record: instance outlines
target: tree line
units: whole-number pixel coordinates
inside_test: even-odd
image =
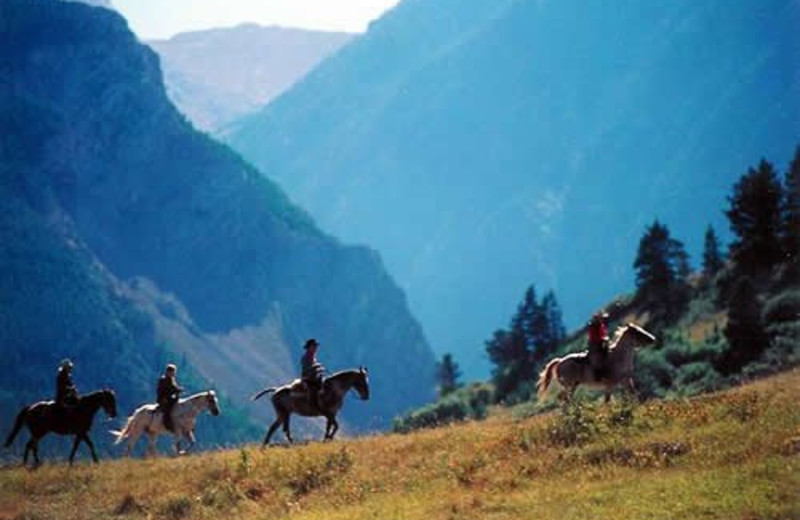
[[[631,304],[640,316],[647,316],[646,326],[658,333],[670,330],[685,316],[692,300],[710,297],[712,306],[727,316],[720,345],[681,360],[697,363],[700,358],[723,376],[735,374],[758,359],[774,344],[784,342],[784,350],[795,351],[799,339],[797,321],[800,311],[800,150],[799,145],[782,177],[773,164],[764,159],[746,171],[733,186],[724,211],[734,238],[725,252],[714,228],[708,224],[705,230],[701,263],[698,270],[693,270],[683,242],[673,237],[667,225],[657,219],[643,231],[633,263],[636,288]],[[529,399],[536,376],[546,361],[561,350],[567,337],[556,295],[551,290],[538,299],[536,287],[532,285],[526,289],[507,329],[497,329],[485,343],[485,350],[493,366],[491,376],[494,389],[494,402],[516,402]],[[452,354],[445,354],[436,367],[440,397],[451,395],[462,386],[460,369]],[[674,361],[682,356],[668,353]],[[668,376],[648,374],[658,379]]]

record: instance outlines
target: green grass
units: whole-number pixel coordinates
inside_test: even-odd
[[[98,466],[81,465],[71,469],[60,463],[48,464],[36,471],[13,468],[0,469],[0,520],[31,520],[127,518],[175,519],[450,519],[631,518],[654,519],[800,519],[800,371],[796,370],[722,393],[670,401],[652,401],[645,404],[585,402],[573,409],[522,419],[508,413],[480,422],[471,422],[407,434],[389,434],[331,443],[313,443],[296,447],[261,449],[255,446],[177,458],[106,460]]]

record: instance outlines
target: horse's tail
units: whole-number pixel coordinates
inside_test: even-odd
[[[4,446],[7,448],[10,447],[14,439],[24,424],[26,419],[29,407],[24,407],[18,414],[16,418],[14,426],[7,438]]]
[[[561,361],[561,358],[555,358],[549,362],[541,372],[537,385],[538,398],[542,400],[553,378],[553,375],[558,365]]]
[[[115,436],[114,444],[116,445],[119,444],[130,436],[132,427],[137,414],[133,413],[127,420],[126,424],[122,430],[109,430],[110,433]]]
[[[251,396],[251,400],[254,401],[266,394],[269,393],[276,391],[276,387],[271,387],[263,390]]]

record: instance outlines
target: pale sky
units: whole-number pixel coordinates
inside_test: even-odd
[[[371,21],[380,16],[383,12],[397,4],[399,0],[111,0],[112,4],[127,20],[132,30],[142,39],[164,39],[180,32],[218,27],[228,27],[248,22],[264,25],[276,25],[321,30],[363,32]]]

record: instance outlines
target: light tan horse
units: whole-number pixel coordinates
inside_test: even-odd
[[[327,419],[326,430],[324,440],[332,440],[339,427],[336,416],[343,404],[344,397],[350,390],[354,389],[362,400],[369,400],[369,386],[368,371],[364,366],[356,370],[346,370],[334,374],[323,381],[323,392],[320,398],[320,408],[312,406],[306,392],[299,392],[295,389],[299,379],[280,387],[273,387],[265,389],[252,396],[253,401],[268,393],[273,393],[271,400],[276,414],[276,419],[270,427],[262,445],[268,445],[271,437],[280,425],[283,425],[284,434],[289,442],[293,442],[290,430],[290,415],[294,413],[305,417],[323,416]]]
[[[628,324],[617,328],[612,339],[605,365],[605,376],[598,381],[594,377],[594,371],[586,351],[572,354],[551,360],[541,372],[537,386],[539,399],[543,399],[552,380],[557,379],[563,389],[560,396],[569,399],[580,384],[593,389],[603,390],[605,394],[605,402],[609,401],[613,388],[624,382],[633,393],[635,389],[633,380],[634,356],[637,348],[656,342],[656,337],[641,327],[633,323]]]

